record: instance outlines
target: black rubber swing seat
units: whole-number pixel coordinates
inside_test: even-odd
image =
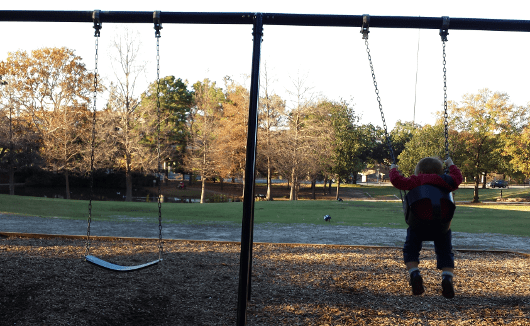
[[[162,259],[160,259],[143,264],[140,265],[124,266],[111,263],[96,257],[94,256],[88,255],[86,256],[85,257],[86,261],[106,269],[116,271],[124,272],[137,270],[152,266],[162,261]]]
[[[452,194],[448,191],[432,185],[422,185],[409,191],[405,196],[403,203],[405,218],[408,225],[414,228],[426,230],[433,228],[444,234],[448,230],[456,208]],[[429,206],[428,212],[423,212],[430,216],[427,219],[419,213],[416,209],[419,204],[424,209]]]

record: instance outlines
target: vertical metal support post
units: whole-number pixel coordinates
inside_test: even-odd
[[[263,19],[261,13],[257,13],[254,18],[253,31],[253,50],[251,80],[248,126],[245,177],[245,184],[243,206],[242,233],[241,242],[240,267],[238,295],[237,320],[237,325],[241,326],[246,325],[246,310],[248,301],[250,297],[253,235],[254,211],[254,197],[255,175],[257,138],[258,117],[260,64],[261,46],[263,31]]]

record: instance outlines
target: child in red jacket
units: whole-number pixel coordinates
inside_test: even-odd
[[[442,270],[442,295],[447,298],[454,298],[453,280],[454,262],[454,256],[452,250],[452,239],[449,220],[444,224],[437,226],[441,230],[430,230],[416,226],[408,221],[409,226],[406,239],[403,250],[404,260],[406,267],[410,274],[410,283],[414,295],[419,295],[424,292],[423,281],[418,267],[419,263],[419,254],[422,248],[422,241],[434,241],[435,251],[437,258],[437,268]],[[450,158],[444,162],[449,169],[449,174],[443,174],[443,163],[439,158],[428,157],[419,161],[415,170],[415,175],[408,178],[403,177],[397,169],[396,165],[392,164],[390,174],[390,180],[393,186],[401,190],[411,190],[422,185],[432,185],[442,189],[444,191],[451,192],[457,189],[463,179],[460,171]],[[428,207],[417,207],[417,215],[427,219],[432,218],[432,207],[429,200]],[[442,206],[441,214],[443,219],[447,212]]]

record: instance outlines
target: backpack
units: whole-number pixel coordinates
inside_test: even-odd
[[[426,184],[417,187],[409,191],[404,197],[403,206],[406,222],[413,230],[433,237],[444,234],[449,230],[451,221],[453,217],[456,208],[453,197],[451,192],[433,185]]]

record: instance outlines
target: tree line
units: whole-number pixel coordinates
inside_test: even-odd
[[[154,174],[157,170],[157,131],[160,126],[160,155],[165,167],[170,167],[175,171],[200,176],[202,181],[201,203],[204,199],[207,179],[244,178],[249,91],[227,76],[222,87],[207,79],[190,84],[174,76],[166,76],[152,83],[140,96],[136,96],[135,86],[143,68],[132,54],[137,52],[134,41],[125,37],[115,41],[115,82],[98,82],[97,92],[106,94],[104,107],[92,115],[94,100],[94,73],[89,71],[74,51],[66,48],[44,48],[28,52],[20,51],[11,53],[0,64],[0,169],[8,174],[12,185],[15,171],[31,167],[44,169],[63,174],[66,186],[66,199],[70,196],[69,175],[87,175],[90,171],[92,156],[92,129],[95,125],[93,162],[97,170],[124,172],[126,180],[126,200],[132,200],[132,173]],[[365,168],[380,165],[389,166],[391,160],[382,129],[372,124],[361,124],[353,107],[348,101],[314,97],[302,78],[294,79],[290,94],[292,101],[288,102],[273,91],[265,68],[260,89],[257,171],[268,179],[266,199],[273,199],[272,177],[281,177],[289,181],[291,200],[297,200],[301,181],[311,181],[314,195],[316,181],[337,181],[337,198],[341,182],[355,181],[358,173]],[[475,94],[466,94],[460,102],[449,102],[449,140],[451,156],[467,178],[474,180],[477,200],[479,184],[488,173],[500,173],[522,181],[530,176],[530,148],[529,107],[512,105],[507,94],[484,89]],[[433,126],[398,121],[389,133],[400,168],[404,174],[411,174],[418,159],[427,156],[444,156],[443,118],[441,114]],[[157,116],[157,107],[160,107],[160,125]]]

